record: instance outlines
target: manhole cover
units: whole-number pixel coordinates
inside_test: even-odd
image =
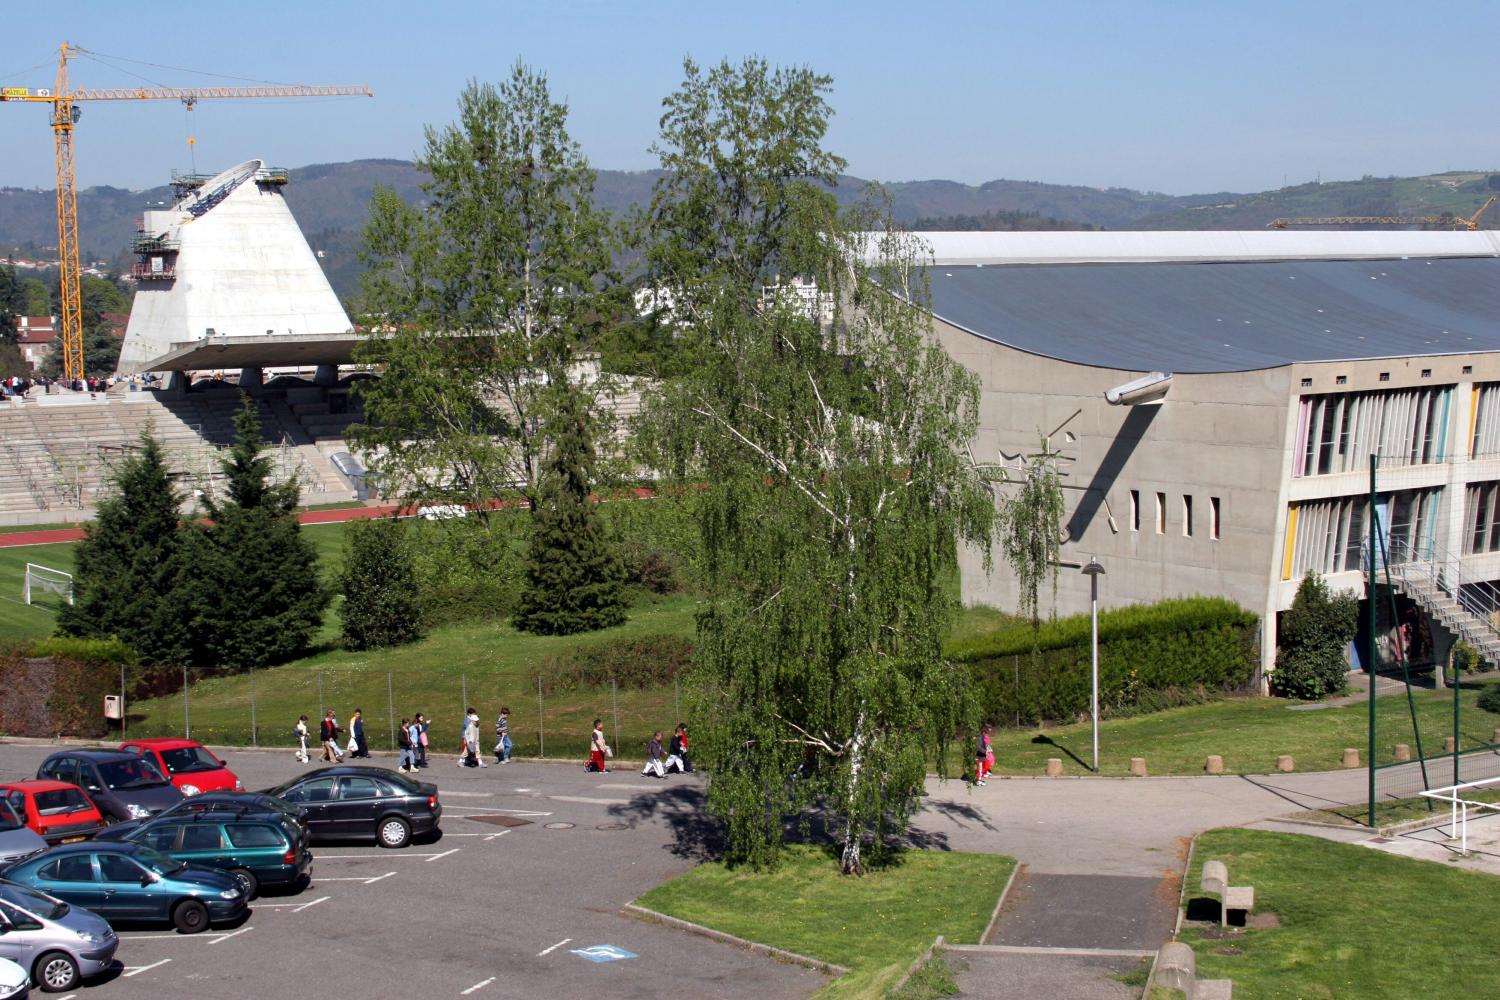
[[[503,815],[475,815],[462,817],[464,819],[486,823],[503,827],[512,828],[531,824],[532,820]]]
[[[551,830],[564,830],[573,829],[575,824],[567,822],[552,822],[544,825],[544,828]]]
[[[596,830],[603,831],[619,831],[629,829],[628,825],[624,823],[609,823],[596,826]]]

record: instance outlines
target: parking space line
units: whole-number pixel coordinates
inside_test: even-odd
[[[231,932],[226,933],[209,942],[211,944],[215,945],[231,938],[247,932],[253,928],[249,925]]]
[[[170,962],[171,958],[166,958],[148,965],[126,970],[123,974],[124,977],[133,977],[143,972],[149,971]]]
[[[549,795],[549,799],[556,801],[591,804],[614,805],[630,805],[630,800],[626,799],[560,795]]]
[[[299,913],[306,909],[325,901],[327,901],[330,897],[324,896],[305,903],[290,911],[294,913]]]
[[[405,852],[397,853],[388,851],[380,854],[321,854],[317,856],[319,861],[356,860],[381,859],[392,860],[403,860],[411,858],[419,858],[430,859],[441,855],[430,852]]]
[[[318,882],[337,881],[352,881],[370,884],[392,876],[398,873],[391,871],[378,876],[370,877],[361,876],[339,877],[321,877],[317,879]]]
[[[495,981],[495,976],[480,982],[462,991],[461,995],[468,995],[473,993]]]
[[[509,828],[489,835],[485,837],[485,841],[487,842],[503,836],[512,832]]]
[[[570,942],[573,938],[566,938],[538,953],[537,957],[543,957],[560,947]]]
[[[426,858],[426,861],[431,862],[458,852],[461,849],[454,848],[439,854],[432,855]]]
[[[489,792],[457,791],[444,790],[440,789],[438,793],[442,796],[467,797],[492,797],[497,793]]]

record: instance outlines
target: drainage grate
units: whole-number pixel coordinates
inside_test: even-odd
[[[487,814],[485,815],[475,815],[460,817],[468,820],[477,821],[503,827],[511,828],[531,825],[532,821],[516,817],[496,814]]]
[[[575,824],[567,822],[552,822],[544,825],[544,829],[555,830],[566,830],[573,829]]]
[[[620,831],[629,829],[628,825],[624,823],[608,823],[596,826],[596,830],[603,831]]]

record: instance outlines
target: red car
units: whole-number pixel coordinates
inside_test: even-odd
[[[144,738],[120,744],[120,749],[143,755],[155,763],[183,795],[188,797],[209,791],[244,791],[244,786],[235,774],[220,760],[196,741],[176,738]]]
[[[89,797],[77,786],[63,782],[44,779],[33,779],[0,784],[0,794],[24,820],[27,827],[42,837],[51,846],[83,840],[98,832],[105,824],[103,816]]]

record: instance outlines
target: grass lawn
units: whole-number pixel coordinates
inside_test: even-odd
[[[1500,995],[1500,965],[1494,961],[1494,943],[1487,930],[1492,918],[1500,920],[1500,878],[1306,836],[1243,830],[1215,830],[1197,838],[1190,887],[1196,888],[1202,863],[1213,858],[1225,861],[1233,884],[1254,885],[1257,913],[1275,912],[1281,927],[1248,929],[1228,940],[1212,937],[1218,930],[1188,924],[1179,939],[1195,948],[1199,977],[1233,979],[1235,1000],[1276,1000],[1298,998],[1358,998],[1362,1000],[1400,1000],[1437,996],[1492,997]]]
[[[717,863],[706,863],[638,898],[639,905],[751,940],[848,967],[852,973],[831,982],[818,996],[828,998],[881,997],[938,933],[953,943],[978,943],[1015,861],[998,855],[913,851],[902,855],[899,865],[858,878],[841,877],[836,861],[820,849],[802,846],[789,849],[778,871],[767,873],[732,871]]]
[[[25,564],[29,562],[68,572],[73,572],[75,543],[50,544],[0,548],[0,640],[21,641],[43,638],[51,634],[54,627],[56,611],[62,599],[57,595],[49,594],[34,595],[35,604],[28,606],[22,601]]]
[[[1376,802],[1376,827],[1385,827],[1419,819],[1448,823],[1451,813],[1450,804],[1418,796]],[[1295,813],[1293,817],[1353,827],[1368,828],[1368,807],[1366,802]],[[1500,790],[1488,789],[1471,789],[1462,795],[1467,801],[1500,802]],[[1440,777],[1433,784],[1451,780],[1451,773],[1445,768],[1436,772]],[[1484,811],[1476,810],[1471,815],[1482,815]]]
[[[1339,769],[1344,747],[1359,748],[1363,763],[1367,744],[1368,707],[1364,701],[1347,707],[1294,711],[1287,708],[1295,702],[1269,697],[1241,697],[1215,703],[1171,709],[1136,717],[1101,722],[1101,772],[1108,774],[1128,774],[1130,757],[1145,757],[1149,774],[1202,774],[1207,755],[1220,754],[1229,773],[1266,773],[1274,771],[1278,754],[1292,754],[1299,771]],[[1091,726],[1085,723],[1039,730],[1000,730],[994,736],[997,772],[1041,775],[1048,757],[1062,758],[1065,773],[1086,774],[1091,754]],[[1378,761],[1391,762],[1394,744],[1414,742],[1405,697],[1386,696],[1377,700]],[[1428,753],[1441,749],[1443,736],[1451,732],[1452,694],[1446,691],[1416,691],[1415,699]],[[1466,681],[1461,696],[1462,747],[1488,744],[1500,717],[1477,709],[1477,696],[1487,682]]]

